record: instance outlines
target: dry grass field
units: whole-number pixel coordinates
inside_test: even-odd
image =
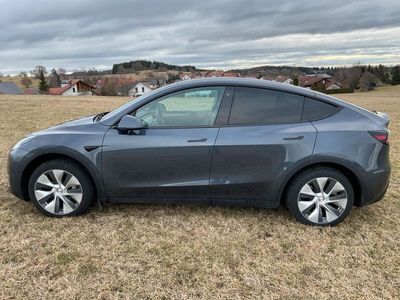
[[[14,96],[0,95],[0,299],[139,299],[236,299],[241,298],[306,299],[400,299],[400,86],[383,88],[373,92],[341,95],[339,97],[368,108],[388,112],[392,118],[391,155],[393,169],[391,185],[385,198],[379,203],[360,209],[355,208],[344,223],[334,228],[320,228],[304,226],[292,219],[285,209],[271,210],[263,209],[165,205],[107,205],[102,214],[94,207],[84,216],[59,219],[45,218],[29,203],[19,200],[7,192],[6,156],[11,146],[25,135],[72,118],[109,110],[125,102],[126,98],[83,97],[75,98],[40,96]]]

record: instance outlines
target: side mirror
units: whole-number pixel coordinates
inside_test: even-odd
[[[118,125],[117,128],[119,131],[126,132],[133,130],[138,130],[148,128],[148,125],[140,119],[134,116],[128,115],[124,115],[126,116],[123,116]]]

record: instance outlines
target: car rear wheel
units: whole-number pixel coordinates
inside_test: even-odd
[[[299,221],[304,224],[310,225],[327,226],[334,226],[340,223],[349,214],[354,202],[354,194],[352,186],[350,182],[344,174],[335,169],[326,167],[316,167],[308,170],[296,176],[289,186],[287,193],[286,202],[288,208],[291,214]]]
[[[48,216],[57,217],[77,215],[84,213],[90,205],[93,199],[94,193],[93,184],[88,174],[84,168],[72,161],[61,159],[57,159],[46,162],[39,166],[31,175],[29,183],[29,192],[30,198],[39,211]]]

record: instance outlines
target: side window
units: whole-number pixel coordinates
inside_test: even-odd
[[[314,120],[323,118],[332,114],[336,111],[337,111],[338,107],[328,103],[308,98],[305,98],[305,101],[303,114],[302,119],[305,120]]]
[[[288,93],[270,90],[255,88],[236,88],[229,120],[229,124],[242,125],[252,125],[274,123],[288,123],[301,121],[302,112],[304,101],[304,97]]]
[[[202,88],[190,89],[174,93],[153,101],[141,107],[135,112],[135,116],[146,122],[150,127],[155,126],[209,126],[214,124],[224,91],[224,87],[208,87],[206,88]]]

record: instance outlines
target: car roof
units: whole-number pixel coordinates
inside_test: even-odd
[[[265,88],[308,96],[314,96],[317,94],[315,92],[309,89],[303,88],[289,84],[285,83],[281,83],[262,79],[248,78],[221,77],[220,77],[215,77],[211,78],[203,78],[187,80],[183,80],[167,86],[173,88],[178,88],[182,89],[187,88],[215,85],[232,86],[238,86],[260,88]]]
[[[161,96],[187,89],[209,86],[226,86],[247,87],[268,89],[296,94],[317,99],[339,106],[348,108],[381,125],[385,122],[378,116],[365,109],[345,101],[319,92],[285,83],[281,83],[262,79],[248,78],[220,77],[214,77],[212,78],[204,78],[184,80],[171,84],[155,90],[140,97],[136,100],[131,101],[105,116],[101,123],[105,125],[113,124],[120,116],[131,111],[131,106],[139,106]]]

